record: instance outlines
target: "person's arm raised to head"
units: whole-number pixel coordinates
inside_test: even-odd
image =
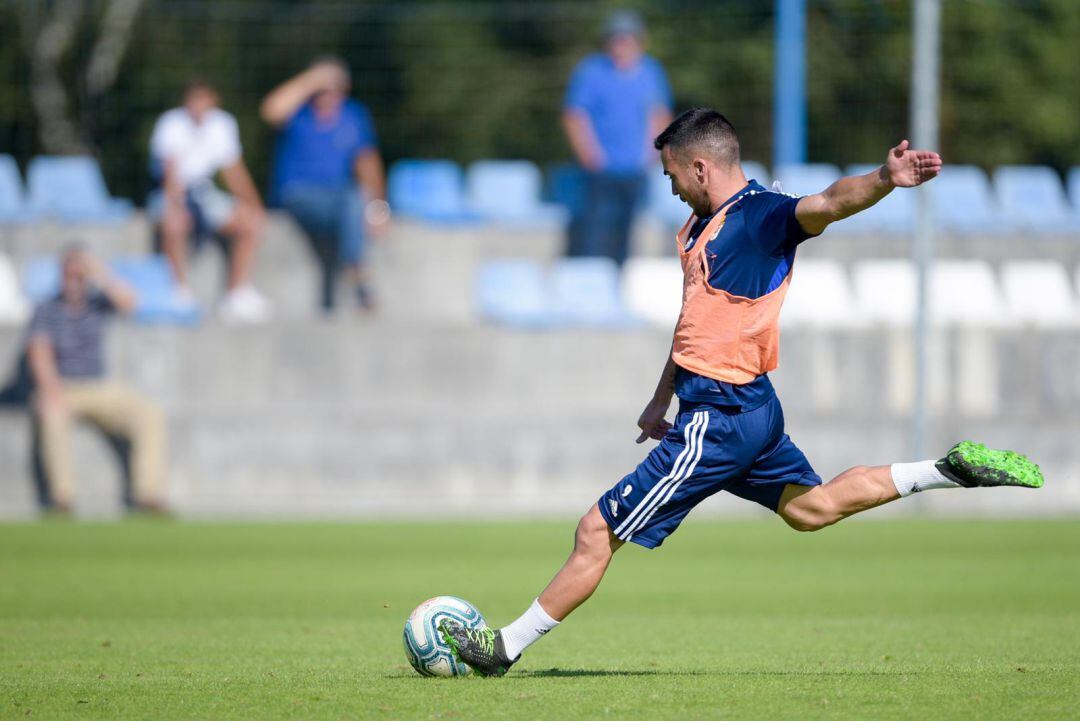
[[[822,192],[801,198],[796,207],[796,216],[801,227],[808,233],[814,235],[820,234],[831,223],[849,217],[874,205],[895,188],[914,187],[930,180],[940,173],[942,166],[941,155],[932,151],[910,150],[908,141],[904,140],[889,151],[886,163],[867,175],[843,177]]]
[[[104,295],[115,310],[122,314],[128,314],[135,310],[138,302],[138,296],[134,289],[119,277],[99,258],[87,252],[83,252],[81,259],[87,279]]]
[[[260,115],[265,122],[275,127],[279,127],[287,123],[312,96],[332,83],[336,77],[331,74],[333,69],[329,69],[323,64],[316,64],[273,89],[263,100],[260,106]]]

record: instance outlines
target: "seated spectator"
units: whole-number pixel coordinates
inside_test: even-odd
[[[272,180],[272,199],[292,215],[308,236],[322,274],[321,305],[327,312],[334,307],[338,273],[343,269],[361,308],[371,310],[375,303],[364,267],[363,243],[366,228],[378,233],[385,229],[390,213],[385,198],[385,176],[371,117],[366,107],[348,96],[352,79],[343,61],[334,57],[315,61],[308,69],[274,89],[263,101],[260,113],[266,122],[279,129]]]
[[[251,284],[252,267],[265,217],[265,209],[242,157],[238,128],[235,117],[219,108],[217,91],[203,81],[192,81],[185,89],[182,106],[165,112],[156,122],[150,142],[150,151],[157,188],[148,199],[148,213],[160,229],[163,251],[169,260],[180,288],[177,300],[181,306],[194,305],[194,299],[188,284],[188,243],[193,237],[196,247],[210,235],[227,238],[231,241],[227,290],[220,306],[220,316],[227,322],[261,322],[270,316],[270,304]],[[220,173],[231,196],[214,185],[214,176]]]
[[[26,355],[34,390],[33,410],[38,434],[42,468],[53,510],[64,513],[71,511],[76,477],[71,448],[72,421],[87,420],[108,435],[129,442],[133,501],[137,510],[154,512],[163,510],[161,498],[165,451],[165,425],[163,413],[154,403],[119,381],[106,379],[103,340],[105,325],[111,313],[132,311],[136,303],[135,294],[100,261],[78,246],[66,251],[62,259],[62,285],[58,296],[36,307],[28,332]]]

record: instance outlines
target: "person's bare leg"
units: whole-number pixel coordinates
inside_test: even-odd
[[[230,266],[227,281],[227,290],[231,291],[243,286],[250,282],[255,257],[264,223],[264,216],[262,212],[242,205],[237,205],[232,218],[217,231],[230,238],[231,246]]]
[[[900,495],[893,481],[890,466],[857,466],[845,471],[831,481],[822,485],[811,487],[788,484],[781,497],[777,512],[792,528],[802,531],[815,531],[837,522],[853,514],[873,508],[898,499]]]
[[[594,504],[580,521],[576,530],[574,547],[568,559],[539,596],[538,601],[546,613],[554,620],[561,621],[589,598],[599,585],[614,554],[624,543],[613,534],[600,513],[598,506]]]
[[[192,227],[191,216],[185,208],[167,204],[161,221],[162,243],[162,250],[172,269],[174,277],[178,285],[187,286],[188,264],[188,240]]]
[[[614,536],[595,503],[580,521],[576,530],[574,547],[568,559],[540,595],[519,618],[497,631],[487,628],[470,630],[461,625],[444,621],[440,626],[446,640],[462,660],[483,675],[501,676],[514,664],[526,648],[556,626],[593,594],[602,579],[613,555],[624,543]]]

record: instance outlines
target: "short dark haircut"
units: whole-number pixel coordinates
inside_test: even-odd
[[[700,107],[688,110],[679,115],[653,142],[657,151],[667,147],[674,153],[683,153],[687,151],[705,153],[720,163],[728,166],[738,164],[740,160],[739,141],[734,127],[727,118],[715,110]]]

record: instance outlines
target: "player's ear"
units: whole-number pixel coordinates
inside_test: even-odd
[[[695,178],[698,182],[703,184],[707,181],[709,174],[709,167],[707,162],[701,158],[695,158],[692,162],[691,168]]]

